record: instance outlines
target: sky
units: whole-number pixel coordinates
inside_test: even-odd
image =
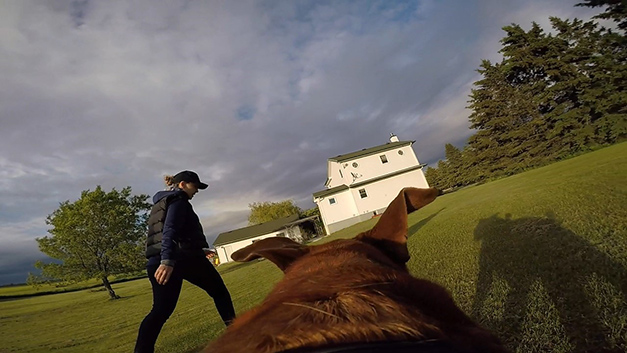
[[[83,191],[101,185],[106,191],[131,186],[134,193],[151,195],[164,188],[163,176],[187,169],[196,171],[210,187],[196,195],[192,202],[210,242],[221,232],[246,226],[250,202],[293,200],[303,209],[313,208],[312,193],[325,188],[327,158],[386,143],[393,132],[402,140],[415,140],[413,147],[420,162],[434,165],[443,158],[445,142],[461,147],[470,135],[467,102],[481,59],[498,60],[503,26],[516,23],[528,30],[534,20],[548,30],[549,16],[586,19],[602,10],[573,7],[577,1],[552,0],[366,1],[187,1],[0,0],[0,245],[0,284],[24,282],[35,261],[48,258],[38,250],[36,239],[49,235],[45,219],[65,200],[76,201]]]

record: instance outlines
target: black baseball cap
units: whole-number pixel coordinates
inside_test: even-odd
[[[177,184],[181,182],[182,181],[194,183],[198,185],[198,188],[203,190],[207,188],[209,186],[206,184],[201,182],[198,175],[195,172],[186,170],[187,171],[182,171],[178,173],[174,176],[174,183]]]

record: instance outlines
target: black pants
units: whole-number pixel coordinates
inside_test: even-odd
[[[230,295],[220,275],[211,263],[205,258],[196,258],[177,262],[169,280],[165,285],[158,284],[154,276],[159,265],[147,265],[147,273],[152,286],[153,294],[153,305],[149,314],[145,317],[140,326],[135,349],[135,353],[153,352],[157,338],[163,326],[175,309],[184,279],[206,291],[213,299],[217,309],[224,323],[228,326],[235,317],[235,313]]]

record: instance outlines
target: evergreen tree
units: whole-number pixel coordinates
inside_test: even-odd
[[[604,12],[593,17],[593,18],[613,20],[618,23],[618,28],[623,30],[627,30],[627,3],[623,0],[586,0],[582,3],[579,3],[575,6],[598,7],[606,7]]]
[[[535,147],[534,138],[535,138],[539,115],[533,106],[533,96],[530,92],[530,85],[522,81],[530,79],[524,77],[524,73],[517,67],[506,67],[505,63],[493,64],[484,60],[479,71],[484,77],[475,83],[476,88],[471,91],[469,108],[473,110],[470,116],[471,128],[478,131],[469,140],[469,146],[473,153],[473,168],[478,168],[482,170],[478,175],[499,175],[511,173],[515,161],[525,158],[529,150]],[[508,78],[519,82],[515,84],[508,82]],[[515,70],[519,73],[514,75]]]
[[[425,171],[425,177],[430,187],[435,187],[441,189],[443,189],[441,184],[440,177],[440,170],[436,168],[430,167],[428,167]]]
[[[437,169],[429,168],[427,174],[431,183],[443,188],[466,185],[496,176],[512,174],[587,150],[596,146],[614,143],[627,139],[627,43],[624,32],[627,27],[626,4],[617,0],[588,0],[578,6],[606,6],[606,12],[594,17],[615,20],[619,25],[619,32],[599,26],[595,21],[550,19],[554,34],[547,34],[535,22],[527,32],[516,23],[502,28],[507,33],[501,41],[503,58],[498,64],[483,60],[478,71],[482,77],[471,91],[469,103],[471,128],[476,131],[461,152],[449,143],[445,146],[446,160],[438,163]]]
[[[470,139],[469,144],[476,153],[480,164],[488,164],[488,174],[511,174],[532,166],[541,164],[588,149],[594,145],[613,143],[625,137],[627,98],[625,94],[625,50],[614,34],[592,22],[568,21],[552,18],[552,24],[558,35],[546,35],[536,23],[526,33],[518,24],[504,27],[507,34],[503,41],[503,61],[495,66],[485,61],[479,71],[483,76],[471,94],[470,108],[474,110],[470,117],[471,127],[479,131]]]
[[[439,183],[438,188],[443,190],[451,188],[453,186],[451,174],[448,164],[448,162],[443,160],[439,160],[437,165],[437,169],[439,173]]]
[[[445,144],[445,152],[447,167],[449,173],[450,187],[458,187],[464,185],[465,177],[465,164],[463,159],[462,152],[456,147],[449,143]]]
[[[565,136],[561,140],[567,151],[576,152],[595,145],[614,143],[626,136],[626,114],[627,98],[626,94],[627,70],[625,52],[625,47],[614,33],[604,28],[598,28],[598,24],[592,21],[585,22],[576,19],[572,21],[551,18],[552,24],[557,33],[556,39],[563,42],[563,53],[559,62],[567,68],[561,72],[568,72],[555,80],[557,84],[548,91],[548,97],[556,102],[556,110],[547,115],[548,120],[559,120],[554,133],[561,133]],[[564,124],[568,126],[567,133],[562,132]]]

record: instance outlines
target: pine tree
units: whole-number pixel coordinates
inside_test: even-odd
[[[570,84],[572,95],[577,95],[578,99],[577,105],[570,114],[580,117],[580,126],[574,132],[580,140],[585,137],[585,144],[589,145],[610,144],[627,137],[627,70],[627,47],[621,37],[591,21],[585,22],[576,19],[572,21],[550,18],[554,28],[558,33],[557,38],[564,40],[568,45],[563,60],[573,67],[577,75]]]
[[[623,30],[627,30],[627,3],[623,0],[586,0],[582,3],[575,4],[576,6],[597,7],[606,7],[604,12],[593,17],[593,18],[613,20],[618,23],[618,28]]]
[[[425,177],[427,180],[430,187],[435,187],[439,189],[444,189],[443,185],[442,185],[440,172],[441,172],[438,168],[428,167],[425,172]]]
[[[627,28],[627,5],[619,0],[589,0],[577,6],[606,6],[606,12],[594,17],[614,20],[619,24],[618,32],[602,27],[594,21],[551,19],[554,34],[546,34],[536,22],[527,32],[516,23],[502,28],[507,33],[501,41],[503,59],[496,63],[483,60],[478,71],[482,76],[471,91],[469,103],[471,128],[476,131],[461,152],[449,143],[445,147],[447,160],[438,162],[438,169],[429,170],[429,175],[442,186],[450,187],[470,184],[496,176],[512,174],[587,150],[599,145],[606,145],[627,139],[627,41],[624,33]]]
[[[510,174],[585,150],[595,145],[612,143],[625,138],[627,121],[625,88],[626,76],[624,47],[616,35],[592,22],[584,22],[580,20],[568,21],[552,18],[552,24],[558,35],[546,35],[536,23],[526,33],[518,24],[504,27],[507,34],[503,41],[503,62],[493,65],[485,61],[479,71],[484,77],[476,83],[471,95],[470,108],[474,110],[470,117],[471,127],[479,131],[468,141],[480,163],[486,168],[489,175]]]
[[[533,126],[537,122],[538,114],[533,108],[532,97],[528,89],[523,89],[527,84],[523,83],[523,74],[518,67],[508,68],[505,63],[493,64],[485,60],[478,71],[483,75],[483,79],[475,83],[476,88],[471,91],[471,98],[469,107],[473,110],[469,118],[472,128],[478,132],[469,139],[469,145],[473,153],[473,168],[482,168],[485,175],[499,175],[512,173],[513,167],[517,160],[523,159],[527,152],[534,147],[533,138]],[[511,84],[508,79],[521,80],[517,85]],[[518,74],[512,74],[518,70]]]
[[[462,154],[460,150],[456,147],[449,143],[445,144],[445,152],[447,167],[449,173],[450,187],[458,187],[464,185],[465,173],[464,162]]]

